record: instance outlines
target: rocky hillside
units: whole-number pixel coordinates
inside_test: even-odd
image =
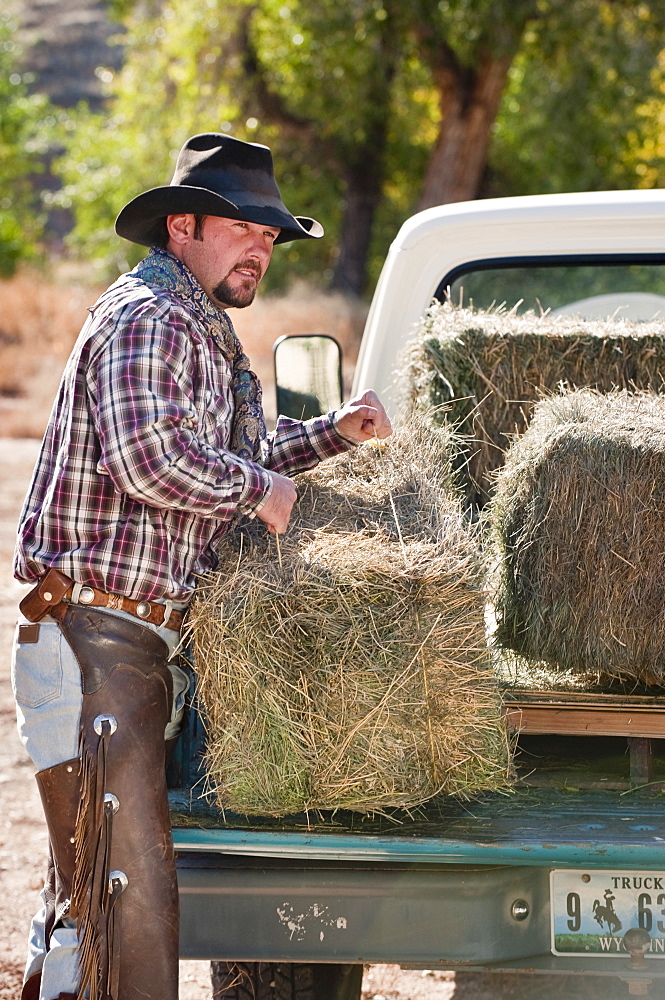
[[[12,0],[19,26],[19,39],[23,47],[23,57],[25,68],[35,73],[35,89],[46,93],[57,105],[69,107],[84,99],[97,108],[101,100],[100,74],[104,68],[118,68],[122,58],[122,47],[112,40],[118,36],[118,27],[109,17],[109,0]]]
[[[18,41],[22,47],[22,67],[34,75],[33,90],[47,94],[54,104],[63,107],[72,107],[84,100],[95,110],[100,110],[103,101],[102,78],[104,70],[119,68],[122,58],[119,27],[109,17],[110,0],[6,0],[18,26]],[[63,238],[73,226],[71,212],[67,209],[50,209],[46,224],[46,242],[54,253],[61,251]],[[44,156],[44,172],[39,175],[37,183],[42,190],[57,190],[59,182],[50,169],[51,159],[61,151],[54,146]]]

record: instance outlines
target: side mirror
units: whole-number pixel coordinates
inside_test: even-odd
[[[277,413],[297,419],[308,419],[337,409],[341,406],[343,397],[341,359],[341,350],[337,341],[328,335],[305,335],[291,336],[287,335],[278,339],[274,345],[273,351],[277,405]]]

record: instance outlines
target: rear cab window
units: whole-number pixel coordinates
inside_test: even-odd
[[[473,262],[448,274],[439,285],[435,296],[441,301],[448,300],[454,305],[483,310],[502,308],[520,313],[532,310],[537,314],[562,315],[575,315],[585,319],[624,319],[642,321],[665,319],[665,254],[650,255],[582,257],[516,258]]]

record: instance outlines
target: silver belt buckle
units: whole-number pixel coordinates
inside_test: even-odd
[[[151,603],[146,601],[142,601],[137,604],[136,609],[136,616],[144,620],[149,618],[151,613]]]

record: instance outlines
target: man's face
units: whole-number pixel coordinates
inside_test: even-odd
[[[171,240],[169,245],[195,276],[210,299],[218,306],[244,308],[252,303],[259,283],[270,263],[274,242],[280,232],[279,228],[213,216],[205,216],[200,226],[196,227],[194,216],[170,216],[168,221],[174,220],[175,230],[169,225]]]

